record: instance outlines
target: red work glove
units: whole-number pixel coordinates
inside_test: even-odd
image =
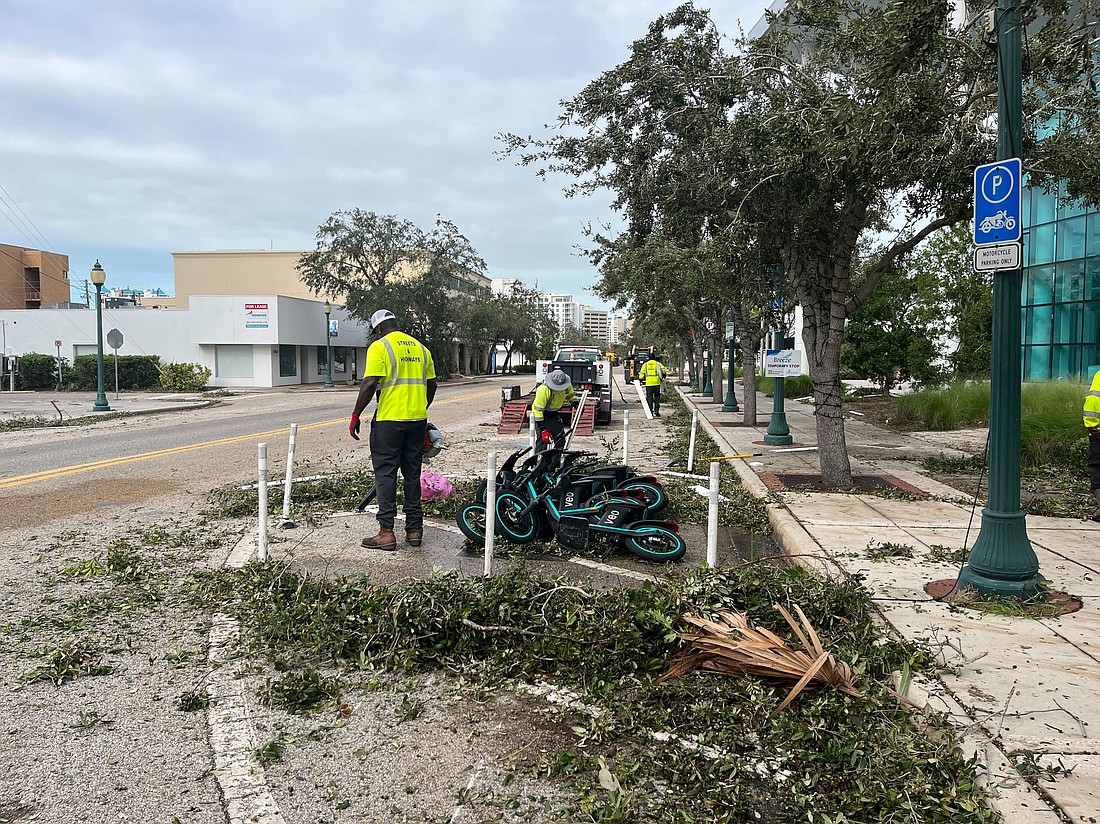
[[[352,414],[349,425],[349,432],[352,438],[359,441],[360,421],[359,415]]]
[[[541,441],[545,444],[549,445],[553,442],[553,437],[549,430],[542,430],[540,434]]]

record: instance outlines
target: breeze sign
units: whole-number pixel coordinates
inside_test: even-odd
[[[798,377],[801,373],[801,352],[797,350],[767,350],[765,357],[765,377],[775,378]]]

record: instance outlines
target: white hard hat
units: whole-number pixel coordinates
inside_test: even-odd
[[[387,309],[380,309],[373,313],[370,319],[370,322],[372,330],[377,328],[381,323],[387,320],[394,320],[396,319],[393,313]]]
[[[570,377],[561,369],[557,369],[549,373],[545,382],[548,387],[555,391],[561,391],[570,387],[571,383]]]

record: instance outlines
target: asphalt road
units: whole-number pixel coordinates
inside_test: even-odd
[[[0,528],[28,526],[97,507],[133,507],[162,494],[204,494],[215,485],[251,480],[257,472],[257,443],[268,442],[269,472],[284,471],[290,423],[298,423],[295,475],[355,465],[367,460],[365,439],[357,443],[349,438],[346,426],[358,389],[341,387],[334,389],[276,391],[232,395],[213,407],[102,421],[85,426],[25,430],[0,434]],[[501,377],[464,382],[442,383],[430,419],[446,432],[459,434],[482,423],[499,405]]]

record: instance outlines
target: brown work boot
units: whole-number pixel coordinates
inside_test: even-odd
[[[421,546],[423,537],[423,529],[415,529],[413,530],[407,530],[405,534],[406,543],[413,547],[417,547]]]
[[[1095,521],[1100,522],[1100,488],[1091,491],[1097,504],[1097,508],[1091,517],[1091,520]]]
[[[396,537],[392,528],[380,527],[377,536],[364,538],[360,544],[365,548],[369,548],[387,551],[391,551],[396,550],[397,544]]]

